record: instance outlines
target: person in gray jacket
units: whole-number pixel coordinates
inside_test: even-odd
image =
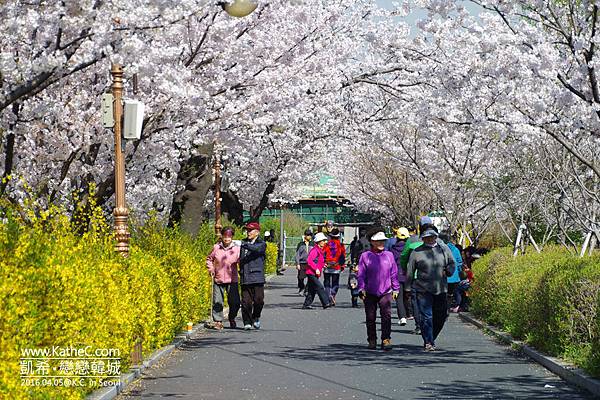
[[[255,329],[260,329],[261,325],[260,320],[261,314],[264,304],[264,290],[265,276],[264,271],[266,252],[266,243],[259,237],[260,231],[260,226],[258,222],[250,222],[245,226],[247,238],[241,241],[239,268],[242,297],[242,316],[245,330],[250,330],[253,325]]]
[[[416,293],[416,299],[419,316],[421,332],[424,342],[425,351],[435,351],[435,340],[441,331],[448,315],[447,300],[447,277],[452,276],[455,268],[455,262],[451,252],[447,250],[445,245],[438,242],[438,233],[434,228],[428,228],[421,233],[422,244],[411,252],[407,267],[407,283]]]
[[[296,249],[295,259],[296,263],[296,267],[298,271],[298,294],[306,296],[306,287],[305,280],[307,279],[306,272],[308,254],[313,246],[312,237],[312,231],[308,229],[304,232],[303,241],[299,243]]]

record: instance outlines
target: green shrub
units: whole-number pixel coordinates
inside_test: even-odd
[[[476,280],[471,293],[473,312],[488,322],[501,327],[516,337],[549,354],[562,357],[585,369],[596,376],[600,376],[600,322],[600,257],[579,258],[570,254],[561,247],[547,247],[542,254],[532,253],[521,256],[513,257],[509,248],[500,249],[492,252],[476,262],[473,267]]]
[[[288,237],[301,237],[306,229],[310,226],[310,223],[298,215],[288,212],[284,212],[284,229]],[[261,219],[261,231],[264,232],[273,229],[275,232],[275,241],[279,243],[280,237],[280,217],[269,217],[267,218]]]

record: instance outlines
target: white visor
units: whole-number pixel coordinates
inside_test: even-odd
[[[384,232],[377,232],[376,234],[372,236],[370,240],[373,241],[380,241],[387,240],[387,237],[386,237]]]

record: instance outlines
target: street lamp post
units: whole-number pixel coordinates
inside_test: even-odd
[[[221,227],[222,229],[221,220],[221,171],[220,154],[217,144],[215,140],[214,147],[215,160],[214,162],[215,184],[215,235],[217,236],[217,240],[221,238]]]
[[[121,64],[112,64],[111,69],[112,81],[112,92],[114,100],[113,105],[114,131],[115,157],[115,166],[114,170],[115,180],[115,204],[114,215],[115,223],[114,228],[117,242],[114,249],[126,257],[129,255],[129,240],[130,234],[128,230],[128,210],[126,206],[125,195],[125,164],[122,145],[122,125],[123,107],[122,103],[123,81],[123,70]]]

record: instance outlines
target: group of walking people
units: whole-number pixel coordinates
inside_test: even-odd
[[[466,307],[465,294],[474,278],[469,265],[477,256],[472,251],[461,254],[461,249],[450,242],[448,235],[440,234],[429,217],[422,217],[418,229],[401,227],[394,230],[394,237],[388,238],[382,228],[371,228],[359,242],[356,237],[351,246],[351,260],[357,263],[351,266],[348,282],[351,291],[353,307],[358,307],[358,298],[364,302],[368,348],[377,349],[376,317],[378,309],[381,319],[381,349],[391,350],[392,305],[395,304],[399,325],[406,325],[408,319],[415,318],[415,333],[420,333],[423,339],[423,348],[427,351],[435,351],[435,342],[443,327],[450,311],[458,311]],[[225,295],[229,305],[229,327],[235,328],[237,315],[241,306],[244,329],[260,329],[264,298],[266,242],[260,238],[260,225],[256,221],[246,224],[246,238],[238,243],[233,242],[234,228],[226,227],[221,230],[221,238],[207,257],[207,266],[212,279],[212,315],[214,329],[223,329],[223,312]],[[340,276],[346,267],[346,251],[337,228],[314,234],[306,229],[302,242],[298,244],[295,257],[298,274],[298,294],[305,296],[302,309],[311,309],[316,295],[324,309],[335,306],[340,283]],[[449,286],[455,303],[448,308],[448,295]],[[241,287],[241,298],[238,283]]]
[[[421,217],[418,229],[401,227],[394,230],[394,237],[388,238],[382,228],[371,228],[361,240],[355,237],[351,247],[351,260],[359,265],[351,266],[348,283],[351,292],[353,308],[358,306],[358,298],[363,300],[365,309],[368,349],[377,349],[376,317],[378,308],[381,319],[381,349],[391,350],[392,307],[395,303],[399,325],[406,325],[408,319],[415,319],[415,333],[422,335],[424,351],[435,351],[435,341],[440,333],[448,316],[448,311],[457,311],[465,306],[464,296],[474,278],[468,267],[463,268],[463,259],[460,249],[450,242],[448,235],[439,233],[429,217]],[[323,308],[334,306],[336,293],[339,287],[339,275],[345,268],[345,252],[339,241],[339,231],[335,229],[327,235],[321,231],[313,237],[310,230],[306,230],[303,242],[298,245],[296,255],[299,294],[305,294],[303,309],[311,308],[316,293]],[[452,308],[448,307],[448,296],[449,286],[456,302]],[[321,274],[325,275],[323,284],[319,279]],[[308,284],[303,284],[306,276]]]

